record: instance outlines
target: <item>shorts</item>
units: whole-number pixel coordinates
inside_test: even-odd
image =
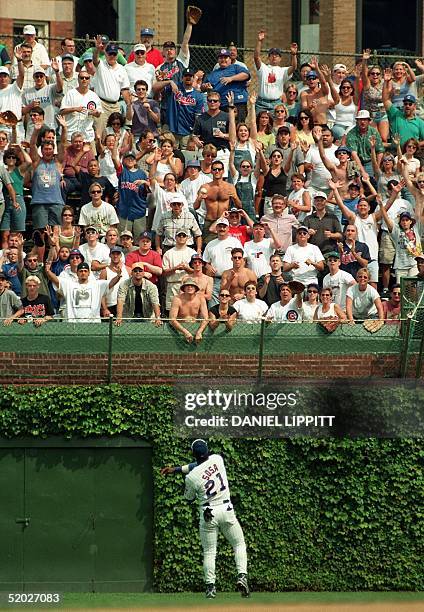
[[[45,229],[46,225],[53,226],[61,226],[61,214],[64,204],[32,204],[31,208],[32,214],[33,229]]]
[[[386,112],[384,111],[378,111],[376,112],[371,114],[372,121],[376,124],[378,125],[380,122],[384,121],[388,122],[388,117]]]
[[[20,204],[20,209],[18,210],[13,207],[10,200],[7,199],[6,207],[1,221],[0,227],[0,231],[25,232],[26,226],[26,207],[25,202],[23,197],[19,195],[16,195],[16,201]]]
[[[381,237],[380,243],[379,256],[379,260],[380,264],[391,265],[393,264],[395,255],[395,246],[393,241],[389,232],[383,230]]]
[[[368,263],[367,268],[370,276],[369,281],[373,283],[378,283],[378,273],[379,271],[378,266],[378,262],[377,260],[373,260]]]

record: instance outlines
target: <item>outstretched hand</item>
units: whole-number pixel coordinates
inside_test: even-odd
[[[174,472],[174,467],[168,466],[161,468],[160,473],[160,474],[165,476],[166,475],[175,473]]]

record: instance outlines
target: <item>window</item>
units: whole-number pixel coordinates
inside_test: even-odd
[[[49,22],[39,22],[26,20],[24,21],[18,20],[20,21],[14,21],[13,30],[13,46],[15,46],[23,41],[23,28],[30,23],[35,27],[38,42],[42,43],[48,50],[49,48],[48,35],[49,37]]]

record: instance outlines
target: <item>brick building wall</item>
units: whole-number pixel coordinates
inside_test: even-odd
[[[350,53],[355,53],[356,48],[356,4],[355,0],[348,2],[341,0],[321,0],[320,5],[320,49],[326,51],[344,51]]]
[[[209,378],[226,377],[245,377],[256,378],[258,370],[258,356],[246,355],[222,355],[194,353],[190,355],[162,354],[138,354],[130,353],[113,355],[112,366],[113,377],[112,382],[128,384],[172,382],[177,377],[188,380],[193,376]],[[107,381],[108,365],[107,355],[20,354],[8,352],[0,354],[0,384],[100,384]],[[390,354],[348,355],[291,355],[268,357],[264,359],[263,370],[263,378],[332,378],[396,378],[399,374],[400,359],[398,355]],[[413,377],[415,373],[415,364],[412,358],[408,375]]]

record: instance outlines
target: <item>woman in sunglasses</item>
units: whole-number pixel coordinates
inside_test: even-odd
[[[229,142],[234,145],[234,166],[238,171],[242,161],[249,161],[253,166],[256,156],[256,152],[255,143],[257,139],[257,127],[255,111],[255,106],[257,98],[255,93],[249,97],[248,110],[248,115],[246,121],[236,124],[236,117],[234,101],[234,96],[231,91],[227,96],[229,115]]]
[[[332,79],[331,72],[327,66],[322,66],[321,68],[327,79],[334,104],[335,118],[335,122],[332,130],[335,140],[339,140],[352,128],[356,125],[356,116],[358,108],[358,93],[355,89],[350,79],[342,78],[338,89]]]
[[[214,331],[218,327],[220,323],[224,323],[227,331],[231,331],[233,328],[237,320],[237,311],[231,304],[231,295],[228,289],[221,289],[219,296],[219,303],[209,309],[209,328]]]
[[[302,143],[306,142],[308,146],[314,144],[314,140],[312,135],[312,131],[314,127],[314,122],[312,114],[310,110],[306,109],[302,109],[299,113],[295,127],[292,131],[291,136],[291,140],[295,142]]]
[[[113,134],[118,141],[119,153],[121,157],[127,152],[131,150],[133,145],[132,134],[124,128],[125,122],[124,116],[118,112],[113,112],[108,119],[105,130],[102,136],[104,137],[109,134]]]
[[[371,126],[377,128],[383,141],[387,143],[389,135],[389,125],[387,116],[382,99],[382,89],[383,85],[382,74],[382,70],[380,66],[376,65],[367,66],[367,62],[370,57],[371,49],[365,49],[362,55],[361,77],[363,86],[362,94],[363,98],[363,109],[369,111],[371,119]]]
[[[20,145],[14,145],[5,151],[3,158],[3,162],[6,167],[9,176],[11,180],[11,184],[15,192],[15,199],[12,199],[9,193],[6,193],[5,202],[5,209],[2,219],[1,217],[0,231],[2,235],[2,244],[6,244],[10,231],[15,232],[24,232],[26,221],[26,207],[23,195],[24,179],[25,174],[31,165],[31,158]]]
[[[254,168],[251,162],[247,159],[242,160],[237,171],[234,160],[235,153],[234,144],[230,142],[230,148],[229,171],[238,196],[242,203],[242,207],[249,217],[254,219],[256,215],[255,204],[255,196],[257,185],[261,170],[261,159],[263,159],[262,165],[265,169],[265,161],[262,154],[257,156]]]
[[[398,166],[396,165],[394,156],[388,152],[384,153],[380,164],[378,164],[376,150],[376,139],[374,135],[370,135],[369,139],[371,154],[371,159],[374,175],[377,180],[377,190],[383,199],[386,199],[390,196],[388,186],[391,181],[395,181],[400,182],[401,177],[398,171]]]
[[[304,300],[302,308],[303,310],[303,322],[312,322],[314,317],[315,312],[319,304],[319,285],[315,283],[310,283],[307,286],[306,294],[307,292],[307,299]]]

